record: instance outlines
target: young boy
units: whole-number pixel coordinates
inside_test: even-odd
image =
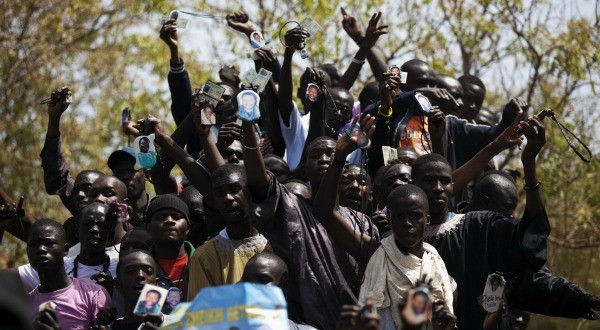
[[[30,293],[32,300],[32,310],[37,312],[42,304],[46,305],[50,302],[54,304],[59,323],[65,329],[87,329],[94,325],[97,313],[101,307],[111,306],[111,299],[107,291],[101,286],[75,278],[71,278],[67,276],[64,265],[64,258],[68,249],[66,242],[66,233],[62,225],[50,219],[42,219],[32,225],[28,239],[27,254],[31,265],[37,272],[39,276],[39,285]]]
[[[159,271],[159,267],[153,257],[146,250],[130,249],[132,250],[123,251],[116,270],[116,284],[123,296],[124,314],[124,318],[117,318],[117,309],[109,307],[103,308],[99,311],[97,325],[107,325],[112,324],[110,329],[138,329],[141,323],[150,322],[157,326],[161,324],[163,316],[154,316],[152,315],[143,317],[133,313],[137,306],[137,301],[146,283],[156,285]]]
[[[371,237],[355,230],[345,222],[335,206],[338,196],[339,186],[346,157],[356,148],[356,142],[344,134],[338,141],[335,148],[334,158],[327,170],[315,200],[314,213],[337,244],[344,249],[363,265],[367,265],[360,291],[359,302],[370,297],[381,316],[383,329],[396,329],[403,325],[398,304],[407,298],[407,294],[417,281],[425,275],[432,280],[432,294],[437,299],[443,300],[447,310],[453,312],[453,284],[442,259],[432,246],[423,242],[423,234],[426,226],[429,222],[429,206],[426,194],[418,187],[408,184],[396,187],[387,198],[388,214],[393,235],[386,237],[379,243]],[[364,131],[372,134],[373,119],[367,116],[361,124]]]

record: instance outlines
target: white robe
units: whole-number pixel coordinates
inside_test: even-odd
[[[402,326],[400,312],[397,306],[400,301],[406,297],[409,290],[414,287],[419,279],[426,274],[428,279],[432,279],[432,295],[437,299],[443,300],[448,310],[453,314],[453,289],[452,280],[447,271],[443,261],[434,247],[426,243],[422,243],[425,251],[422,259],[410,254],[405,256],[395,244],[393,234],[381,240],[381,245],[371,257],[365,271],[365,278],[360,289],[359,301],[363,301],[367,298],[373,299],[374,305],[378,310],[385,310],[382,316],[391,313],[395,325],[385,324],[385,317],[382,318],[384,329],[390,328],[397,329]]]

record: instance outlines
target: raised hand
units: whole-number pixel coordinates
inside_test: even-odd
[[[519,110],[514,118],[513,122],[493,141],[489,144],[494,146],[497,153],[498,153],[508,148],[516,145],[520,146],[522,144],[523,138],[516,134],[520,121],[520,118],[523,112],[519,107]]]
[[[336,145],[335,156],[336,159],[343,159],[345,160],[347,156],[357,148],[357,137],[355,136],[350,137],[346,134],[342,134],[338,141]],[[366,115],[360,123],[360,127],[362,131],[366,133],[368,138],[370,139],[374,133],[376,128],[374,124],[376,118],[370,115]],[[352,124],[356,124],[359,118],[359,114],[353,118]]]
[[[380,93],[381,99],[381,106],[382,112],[386,112],[392,104],[394,98],[399,91],[400,81],[400,77],[393,75],[390,73],[386,73],[383,80],[379,84]]]
[[[446,113],[455,113],[461,105],[459,103],[446,89],[440,88],[424,87],[416,90],[424,95],[429,98],[431,103],[438,105],[444,109]]]
[[[435,106],[431,108],[431,109],[428,115],[429,132],[432,140],[436,139],[443,138],[446,132],[446,123],[445,114],[441,111],[439,107]]]
[[[520,121],[519,128],[524,134],[527,139],[527,143],[523,151],[521,158],[524,160],[534,160],[546,142],[545,133],[545,129],[542,123],[538,118],[536,114],[535,116],[530,116],[524,121]]]
[[[52,92],[50,98],[43,101],[42,103],[48,103],[48,112],[50,117],[59,118],[66,110],[69,106],[71,102],[67,102],[67,98],[71,92],[68,87],[64,86],[65,87],[59,88]]]
[[[254,30],[253,24],[249,21],[249,17],[244,11],[239,11],[226,15],[226,20],[229,26],[235,30],[243,33],[249,36]]]
[[[357,305],[343,305],[342,308],[340,320],[336,326],[336,330],[352,330],[355,326],[358,315],[360,311],[360,307]]]
[[[443,300],[437,299],[432,304],[432,318],[433,328],[437,330],[449,330],[454,329],[457,321],[457,317],[451,313],[446,307]]]
[[[343,7],[341,7],[342,19],[342,24],[343,28],[350,37],[356,42],[360,41],[363,36],[362,28],[359,21],[355,17],[348,14]]]
[[[388,29],[388,25],[377,26],[381,18],[381,12],[373,14],[369,22],[369,24],[366,30],[365,36],[360,46],[361,48],[368,49],[372,48],[376,43],[380,36],[389,33],[384,29]]]
[[[271,49],[264,47],[262,47],[255,50],[255,53],[262,62],[262,67],[266,69],[272,69],[272,68],[275,63],[277,59],[275,55]]]
[[[285,44],[288,50],[298,50],[302,49],[305,42],[309,35],[306,29],[298,27],[293,29],[288,30],[284,36]]]
[[[234,122],[223,124],[220,128],[218,136],[218,144],[217,146],[220,151],[224,150],[233,143],[234,140],[241,140],[242,136],[242,127]]]
[[[169,20],[162,25],[160,32],[160,37],[171,49],[175,49],[178,47],[177,26],[177,22],[174,20]]]
[[[524,99],[520,98],[513,98],[506,104],[502,112],[502,122],[512,122],[515,117],[519,111],[523,111],[523,109],[527,109],[528,103]],[[522,113],[517,117],[521,118]]]

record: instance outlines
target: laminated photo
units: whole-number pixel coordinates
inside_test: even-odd
[[[168,294],[168,290],[154,285],[149,284],[145,284],[136,304],[136,308],[134,310],[134,314],[141,316],[145,314],[159,314],[164,304]]]

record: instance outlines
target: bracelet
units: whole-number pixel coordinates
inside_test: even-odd
[[[352,60],[352,64],[353,63],[361,65],[364,65],[365,61],[366,60],[359,60],[355,58],[353,58]]]
[[[526,186],[525,184],[524,189],[526,191],[531,191],[538,190],[541,186],[541,182],[539,181],[533,186]]]
[[[387,114],[382,113],[381,110],[381,105],[379,105],[378,110],[378,114],[384,117],[388,117],[387,118],[391,117],[393,112],[392,107],[389,108]]]
[[[246,149],[254,151],[254,150],[258,150],[260,147],[260,145],[259,145],[256,147],[250,147],[246,146],[243,142],[242,145],[245,149]]]

